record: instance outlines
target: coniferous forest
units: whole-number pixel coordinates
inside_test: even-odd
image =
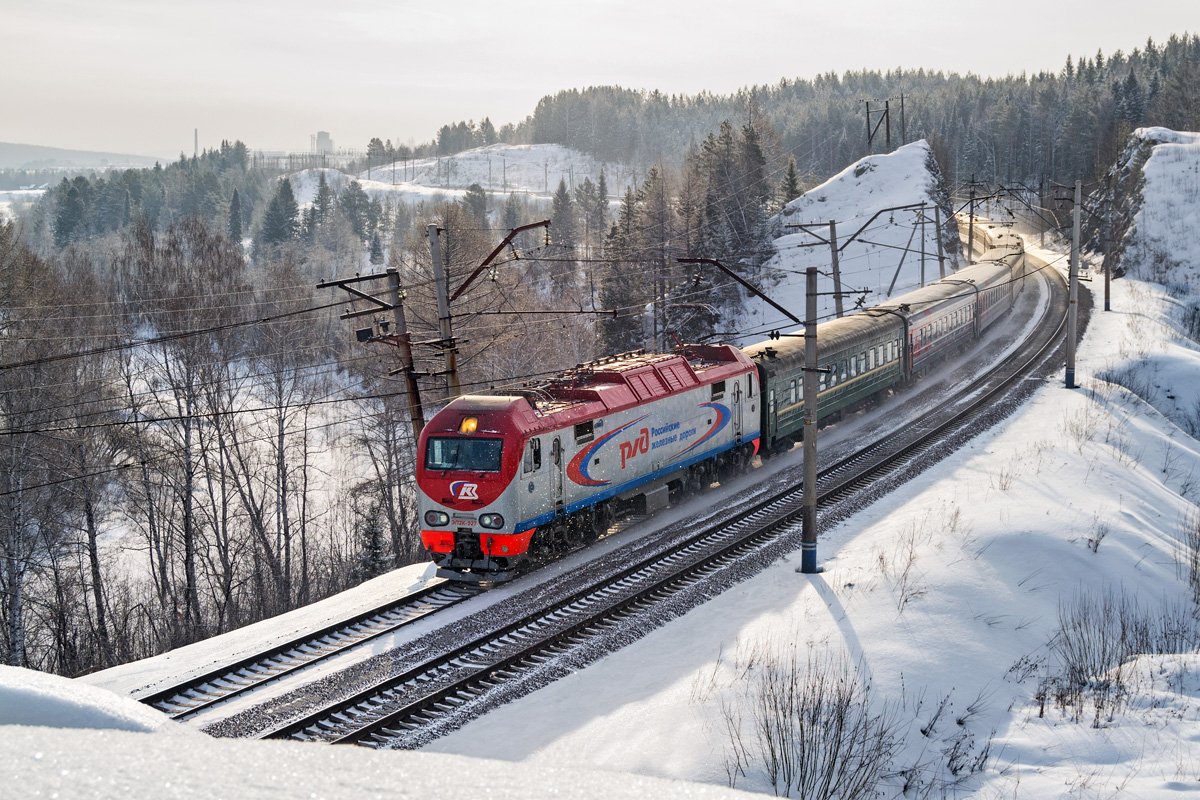
[[[742,296],[732,283],[679,266],[680,256],[716,258],[753,278],[770,254],[775,214],[787,201],[867,154],[865,102],[888,100],[893,145],[928,139],[950,190],[969,181],[1034,187],[1051,182],[1097,184],[1138,126],[1200,130],[1200,36],[1184,35],[1124,52],[1068,57],[1058,72],[988,78],[923,70],[831,74],[752,87],[730,95],[673,96],[608,86],[566,90],[542,99],[528,118],[497,129],[489,119],[448,123],[424,146],[403,149],[373,138],[366,148],[370,162],[451,154],[490,143],[565,145],[609,164],[634,165],[642,177],[632,186],[588,178],[539,198],[490,195],[475,185],[461,199],[412,205],[371,198],[354,179],[333,186],[321,172],[312,202],[300,204],[290,175],[258,165],[241,141],[152,168],[65,177],[15,223],[0,224],[0,276],[5,304],[0,344],[0,643],[7,663],[73,675],[152,655],[319,599],[423,556],[413,511],[412,438],[394,351],[353,342],[345,295],[315,288],[321,280],[393,269],[400,273],[409,323],[417,340],[437,338],[427,225],[442,227],[442,255],[455,281],[462,281],[513,227],[550,218],[549,231],[527,231],[455,307],[462,384],[467,392],[528,380],[594,357],[641,347],[647,339],[644,307],[659,298],[649,332],[660,345],[723,336]],[[444,378],[422,378],[427,407],[445,398]],[[435,353],[423,350],[418,367],[436,373]]]

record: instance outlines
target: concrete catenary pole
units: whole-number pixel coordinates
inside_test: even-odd
[[[945,278],[945,258],[942,239],[941,237],[942,231],[940,212],[940,206],[934,206],[935,216],[935,237],[937,245],[937,255],[939,267],[939,278]]]
[[[435,224],[430,224],[427,228],[431,251],[432,268],[436,291],[441,347],[444,356],[445,370],[448,377],[448,393],[451,398],[458,396],[461,392],[457,371],[457,349],[453,340],[451,316],[449,306],[449,295],[448,278],[442,262],[439,237],[439,227]]]
[[[801,572],[805,574],[818,573],[816,548],[817,543],[816,488],[816,432],[817,410],[817,268],[811,267],[806,270],[806,314],[804,334],[805,344],[805,366],[803,376],[803,403],[804,423],[803,427],[804,503],[802,518],[802,555]]]
[[[1069,293],[1065,381],[1066,388],[1071,389],[1076,388],[1075,380],[1078,303],[1078,272],[1080,252],[1081,181],[1076,179],[1073,205],[1072,240],[1069,265]]]
[[[831,251],[831,264],[834,286],[835,313],[838,318],[844,316],[841,275],[839,259],[839,253],[837,240],[836,221],[830,219],[829,224],[830,233],[829,240]]]
[[[400,351],[402,367],[405,379],[407,398],[414,443],[418,440],[423,428],[424,415],[411,345],[411,336],[408,332],[401,294],[399,272],[395,269],[387,269],[389,300],[393,308],[393,319],[396,330],[396,343]]]

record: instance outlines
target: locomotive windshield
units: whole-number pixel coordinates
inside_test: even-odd
[[[425,469],[483,472],[498,472],[501,468],[502,439],[448,437],[432,437],[427,440],[425,459]]]

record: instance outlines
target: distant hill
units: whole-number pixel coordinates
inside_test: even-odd
[[[54,169],[132,167],[151,167],[161,159],[145,156],[66,149],[35,145],[0,142],[0,169]]]

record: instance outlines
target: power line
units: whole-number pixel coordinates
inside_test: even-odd
[[[120,344],[86,350],[41,357],[24,361],[0,364],[0,371],[26,367],[125,350],[148,345],[162,344],[198,336],[273,322],[288,318],[344,305],[342,301],[269,316],[256,319],[224,324],[207,328],[185,331],[139,340],[134,340]]]

